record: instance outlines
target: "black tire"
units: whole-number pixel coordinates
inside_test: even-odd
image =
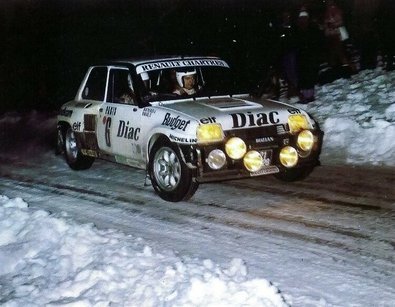
[[[168,141],[161,140],[157,141],[150,152],[149,163],[149,173],[153,187],[158,195],[163,199],[167,201],[176,202],[191,198],[196,191],[199,184],[194,179],[193,173],[184,162],[182,158],[178,147]]]
[[[312,171],[313,171],[314,167],[304,167],[306,168],[288,169],[284,172],[281,172],[274,175],[276,178],[282,181],[289,182],[293,182],[302,180],[309,176]]]
[[[78,147],[77,141],[75,137],[74,131],[69,127],[65,135],[64,142],[64,153],[66,161],[70,168],[74,170],[82,170],[89,169],[92,165],[95,159],[91,157],[83,155]]]

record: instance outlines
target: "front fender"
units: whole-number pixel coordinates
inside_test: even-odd
[[[147,145],[147,155],[146,153],[147,159],[146,167],[148,170],[149,160],[150,154],[153,147],[157,142],[170,143],[176,145],[180,153],[182,159],[185,164],[192,170],[197,170],[198,166],[198,154],[197,149],[195,144],[191,145],[174,142],[165,135],[164,134],[156,133],[150,139]]]

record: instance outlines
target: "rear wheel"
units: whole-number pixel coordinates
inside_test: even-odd
[[[182,159],[179,148],[175,145],[167,141],[158,141],[153,147],[150,153],[149,172],[152,184],[155,190],[160,197],[165,200],[175,202],[189,199],[195,192],[198,187],[198,183],[194,180],[193,173],[188,167]]]
[[[78,146],[77,141],[75,137],[74,131],[69,127],[65,135],[64,144],[64,153],[66,161],[70,167],[75,170],[82,170],[87,169],[91,167],[94,161],[93,157],[86,156],[82,154]]]

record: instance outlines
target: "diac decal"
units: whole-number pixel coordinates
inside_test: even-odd
[[[127,139],[135,140],[135,141],[139,140],[140,133],[141,129],[140,128],[132,127],[130,126],[129,121],[126,122],[122,120],[119,121],[119,122],[117,134],[117,137],[121,137]]]
[[[279,115],[277,111],[271,111],[273,112],[265,113],[253,113],[249,112],[245,113],[234,113],[230,114],[232,118],[233,122],[233,128],[238,128],[247,127],[262,126],[271,124],[275,124],[279,123],[278,115]]]

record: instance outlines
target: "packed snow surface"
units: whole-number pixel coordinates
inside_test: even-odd
[[[249,277],[248,266],[242,259],[234,259],[226,265],[216,263],[212,260],[187,257],[170,250],[158,250],[154,243],[147,244],[144,238],[132,237],[115,230],[99,230],[92,224],[79,225],[64,214],[55,214],[30,208],[22,199],[0,196],[0,305],[5,306],[209,306],[286,306],[283,296],[277,288],[263,277],[258,279]],[[350,79],[342,79],[317,88],[316,101],[303,107],[317,119],[325,133],[321,160],[323,164],[362,164],[395,166],[395,72],[387,73],[379,69],[361,72]],[[5,114],[0,119],[2,129],[0,142],[10,143],[9,138],[30,138],[32,142],[24,145],[24,152],[31,154],[43,143],[39,136],[49,136],[54,130],[55,118],[45,119],[38,113],[33,112],[26,117],[13,114]],[[17,127],[24,120],[23,134],[18,134]]]
[[[286,306],[278,290],[265,279],[249,279],[246,266],[241,259],[235,259],[226,267],[220,267],[209,259],[196,259],[179,256],[171,251],[154,252],[152,248],[144,243],[143,238],[133,238],[113,230],[99,230],[92,225],[79,225],[60,216],[52,216],[47,212],[40,210],[29,210],[28,205],[21,198],[9,199],[3,195],[0,199],[0,281],[0,303],[6,303],[2,306],[54,306],[58,305],[77,306],[236,306]],[[4,279],[11,282],[4,283]]]

